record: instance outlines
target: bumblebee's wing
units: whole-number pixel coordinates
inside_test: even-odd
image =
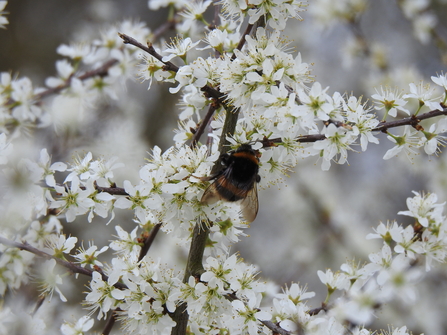
[[[249,191],[247,195],[241,202],[241,208],[243,217],[249,222],[253,222],[257,216],[259,204],[258,201],[258,197],[256,183],[254,183],[253,188]]]
[[[202,181],[210,181],[215,179],[220,175],[223,173],[219,172],[217,173],[207,177],[199,177],[193,176],[196,178]]]
[[[210,205],[216,203],[217,201],[222,199],[217,189],[217,186],[216,182],[213,182],[212,184],[208,186],[201,198],[200,202],[206,204]]]

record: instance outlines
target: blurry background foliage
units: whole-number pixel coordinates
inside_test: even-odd
[[[329,172],[323,172],[314,158],[303,160],[281,185],[259,190],[260,210],[257,220],[245,231],[249,236],[233,247],[248,261],[258,265],[262,276],[281,284],[293,282],[307,283],[311,291],[316,291],[315,308],[323,299],[327,291],[317,278],[316,270],[335,269],[354,255],[359,262],[367,259],[368,253],[377,249],[378,240],[368,241],[364,238],[379,222],[396,219],[401,224],[409,219],[395,214],[406,209],[405,200],[413,190],[438,193],[440,203],[447,200],[446,153],[430,158],[423,154],[409,158],[404,155],[385,161],[381,158],[391,146],[382,133],[380,145],[370,144],[369,150],[364,154],[350,153],[349,165],[333,166]],[[323,87],[330,86],[329,95],[336,91],[364,95],[364,101],[382,85],[397,85],[408,92],[408,82],[430,81],[430,76],[445,70],[446,50],[433,42],[423,44],[414,37],[412,25],[405,17],[394,0],[372,0],[363,14],[358,17],[358,23],[367,45],[375,56],[361,54],[353,58],[346,53],[346,45],[354,38],[353,29],[341,22],[322,27],[312,9],[315,1],[309,0],[309,11],[302,14],[303,22],[290,22],[284,34],[296,51],[301,52],[304,62],[313,63],[312,72]],[[139,19],[153,30],[165,21],[167,11],[149,12],[146,0],[120,1],[98,0],[11,0],[6,7],[10,23],[5,30],[0,30],[0,70],[31,78],[35,86],[43,86],[45,78],[55,74],[55,60],[63,58],[55,52],[58,45],[91,40],[99,36],[101,30],[124,19]],[[129,80],[117,101],[106,101],[90,110],[85,122],[77,128],[77,132],[48,135],[44,129],[37,134],[42,147],[47,147],[53,156],[53,161],[68,161],[74,155],[92,151],[95,156],[118,156],[127,167],[116,174],[117,185],[122,186],[123,179],[138,180],[138,169],[154,144],[164,149],[172,145],[173,130],[176,126],[178,96],[169,94],[167,85],[154,84],[148,92],[147,84]],[[447,308],[447,272],[440,266],[429,274],[426,286],[420,288],[420,294],[431,295],[430,304],[415,312],[414,307],[390,304],[380,310],[382,324],[372,326],[387,328],[387,323],[404,324],[414,332],[447,329],[447,320],[442,315]],[[113,226],[120,225],[129,231],[133,225],[130,214],[116,211],[119,218],[110,225],[110,235],[104,234],[104,224],[95,221],[89,225],[83,217],[74,224],[65,226],[84,239],[84,245],[93,238],[98,246],[105,244],[115,234]],[[439,31],[447,42],[445,22],[447,7],[446,1],[432,1],[430,9],[437,15]],[[159,254],[164,262],[172,251],[163,248],[163,240],[170,236],[160,236],[151,250],[154,255]],[[162,37],[167,39],[174,33],[170,32]],[[401,129],[391,131],[400,135]]]

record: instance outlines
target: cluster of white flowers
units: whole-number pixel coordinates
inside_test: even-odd
[[[139,171],[140,181],[137,185],[133,185],[128,181],[124,181],[124,188],[129,196],[119,198],[114,204],[115,208],[130,209],[134,210],[137,221],[142,227],[149,222],[154,224],[159,223],[163,224],[161,229],[166,232],[173,232],[186,243],[192,227],[200,220],[222,222],[231,222],[231,225],[216,225],[211,229],[217,234],[221,234],[225,231],[228,241],[234,242],[238,241],[237,235],[243,233],[237,228],[242,226],[239,217],[238,208],[232,204],[222,203],[212,207],[201,204],[199,196],[205,186],[200,178],[209,175],[211,168],[218,156],[217,154],[209,156],[206,145],[195,149],[184,146],[178,149],[173,147],[162,153],[159,147],[154,148],[151,159]],[[216,241],[223,243],[222,235]]]
[[[301,54],[292,52],[282,34],[289,18],[297,18],[307,5],[297,0],[221,0],[222,13],[217,26],[209,25],[204,14],[213,1],[153,0],[148,3],[151,9],[169,7],[181,12],[173,22],[185,38],[177,37],[164,47],[153,47],[157,55],[137,53],[134,47],[124,47],[117,33],[122,32],[139,41],[145,41],[151,34],[144,24],[128,21],[105,31],[101,38],[85,44],[60,45],[57,52],[67,58],[56,62],[57,75],[46,79],[46,88],[35,88],[29,78],[15,78],[8,73],[0,73],[0,182],[2,186],[0,246],[0,296],[9,290],[17,290],[33,276],[39,284],[42,297],[51,297],[55,291],[62,302],[68,301],[62,285],[67,283],[58,264],[70,264],[81,273],[91,275],[90,291],[84,299],[91,312],[74,323],[65,322],[61,328],[62,334],[83,334],[93,327],[93,312],[101,319],[114,312],[126,333],[147,334],[167,334],[176,326],[174,314],[184,306],[188,316],[189,332],[196,334],[269,334],[279,326],[283,332],[314,334],[351,334],[368,335],[375,333],[365,328],[372,323],[377,309],[383,304],[400,299],[407,303],[415,301],[418,293],[416,283],[425,276],[419,260],[425,260],[425,271],[431,271],[434,262],[445,262],[447,254],[447,219],[435,194],[416,194],[407,201],[408,210],[398,213],[414,218],[415,223],[405,227],[395,222],[380,225],[367,238],[384,240],[380,250],[370,254],[368,263],[347,262],[337,271],[319,271],[318,276],[327,289],[327,297],[321,307],[311,310],[308,300],[316,295],[295,282],[282,290],[258,277],[259,268],[244,261],[229,248],[243,236],[245,226],[238,204],[220,201],[210,207],[200,201],[212,169],[219,156],[218,141],[224,135],[235,149],[242,143],[249,143],[260,152],[259,165],[262,186],[277,182],[302,159],[320,160],[322,170],[330,170],[332,162],[348,163],[348,153],[358,147],[367,152],[369,143],[379,144],[378,135],[382,130],[395,145],[382,158],[389,159],[403,152],[415,155],[422,147],[428,155],[438,154],[446,142],[447,118],[443,117],[447,94],[447,74],[432,77],[435,88],[423,83],[410,83],[408,92],[388,87],[377,88],[370,105],[360,97],[334,92],[315,80]],[[164,151],[155,145],[147,162],[140,167],[137,183],[131,175],[117,188],[114,171],[124,166],[115,157],[94,159],[91,151],[71,163],[53,162],[47,149],[41,149],[39,159],[20,157],[14,150],[29,129],[53,125],[57,131],[74,126],[104,99],[116,100],[122,84],[137,75],[151,87],[153,80],[174,84],[169,92],[182,94],[178,128],[174,138],[175,145]],[[158,259],[141,254],[143,237],[155,224],[181,247],[190,245],[193,228],[199,224],[210,231],[202,272],[182,279],[182,272]],[[130,232],[116,225],[117,237],[106,246],[77,246],[78,237],[64,235],[63,225],[85,218],[89,223],[97,216],[113,222],[116,210],[131,209],[135,219]],[[312,11],[326,24],[335,18],[349,21],[367,8],[365,0],[327,1],[317,0]],[[204,108],[212,104],[216,110],[206,131],[207,144],[186,145],[198,128]],[[234,134],[223,134],[225,115],[239,112]],[[428,7],[422,0],[420,7],[412,8],[411,1],[400,3],[409,19]],[[12,311],[0,308],[0,333],[7,332]],[[408,335],[406,326],[387,331],[393,335]],[[240,33],[244,20],[254,27],[252,33]],[[7,23],[2,15],[7,1],[0,1],[0,27]],[[425,131],[418,118],[435,119]],[[9,246],[25,243],[35,249],[23,250]],[[400,117],[403,112],[407,118],[400,124],[388,119]],[[403,135],[394,135],[392,129],[403,125]],[[102,257],[110,249],[116,252],[109,261]],[[46,261],[36,262],[37,255],[47,257]],[[384,111],[381,121],[374,111]]]
[[[46,79],[47,88],[34,87],[30,79],[26,77],[20,78],[13,77],[7,72],[0,73],[0,131],[12,138],[20,136],[20,133],[28,133],[34,127],[47,127],[52,124],[57,130],[68,128],[76,128],[86,117],[87,112],[93,109],[101,100],[104,96],[117,100],[116,90],[127,80],[134,77],[134,68],[137,61],[136,53],[132,50],[124,47],[116,32],[120,30],[130,32],[140,39],[146,39],[150,31],[142,23],[129,21],[125,21],[113,29],[108,29],[101,38],[93,41],[91,45],[87,44],[81,44],[61,45],[57,50],[59,54],[67,58],[56,62],[57,75]],[[52,99],[43,99],[53,93],[59,93]]]
[[[242,115],[239,120],[232,140],[233,144],[261,141],[265,138],[280,138],[282,142],[277,147],[262,151],[267,154],[261,156],[261,174],[264,181],[275,182],[288,167],[296,165],[297,159],[312,156],[322,157],[322,170],[329,170],[332,161],[342,164],[347,162],[348,151],[354,151],[353,146],[360,144],[362,151],[366,151],[368,142],[379,143],[374,130],[380,123],[376,115],[371,112],[371,107],[354,96],[347,97],[335,91],[332,96],[327,93],[329,87],[323,88],[319,82],[315,82],[309,87],[305,86],[310,80],[308,65],[302,62],[299,54],[295,59],[283,50],[284,45],[277,30],[268,36],[265,29],[258,27],[255,37],[246,36],[246,47],[242,51],[234,50],[235,60],[227,54],[222,58],[199,58],[192,63],[180,67],[174,78],[179,85],[170,91],[176,94],[182,87],[185,92],[183,98],[184,108],[180,115],[181,121],[176,137],[176,146],[182,146],[192,135],[191,130],[197,123],[198,111],[206,105],[208,99],[200,88],[206,85],[219,88],[235,108],[239,109]],[[431,110],[443,110],[442,104],[447,97],[428,85],[410,83],[408,93],[401,93],[388,87],[383,88],[372,96],[376,109],[385,111],[383,122],[389,116],[396,117],[399,110],[409,115],[410,111],[404,107],[407,103],[416,99],[418,108],[413,115],[421,115],[421,109],[427,112]],[[388,159],[397,155],[402,149],[423,147],[426,153],[430,155],[438,152],[444,138],[440,134],[445,131],[445,118],[431,125],[429,131],[422,130],[416,131],[406,127],[402,136],[398,137],[389,133],[389,139],[398,145],[385,155],[383,159]],[[147,64],[143,67],[141,78],[172,81],[170,77],[157,75],[161,70],[161,64],[153,73],[152,60],[147,57]],[[296,142],[299,138],[317,134],[324,134],[326,139],[313,143],[306,144]],[[219,118],[211,123],[213,131],[209,136],[216,137],[222,136],[223,119]],[[442,74],[431,78],[439,86],[445,88],[446,75]],[[281,174],[273,174],[279,165]],[[277,158],[271,165],[272,155]]]
[[[410,93],[406,94],[402,94],[391,90],[389,87],[381,88],[381,93],[374,94],[372,97],[376,104],[376,109],[383,109],[385,112],[383,120],[386,120],[387,115],[396,116],[398,111],[410,115],[410,111],[404,107],[409,102],[416,100],[418,108],[413,114],[414,116],[419,115],[421,110],[430,111],[443,111],[443,106],[447,98],[446,91],[446,76],[443,74],[431,78],[434,83],[443,88],[444,93],[440,95],[436,88],[430,88],[430,84],[425,84],[421,82],[417,85],[409,83]],[[431,124],[428,131],[421,128],[405,126],[401,136],[394,135],[388,132],[388,139],[397,145],[388,151],[383,158],[390,159],[403,151],[409,154],[417,154],[419,148],[424,148],[424,151],[429,155],[437,154],[441,152],[440,147],[444,147],[445,138],[442,134],[447,131],[447,124],[445,118],[441,118]]]
[[[51,159],[46,149],[42,149],[39,160],[35,162],[28,159],[21,159],[17,164],[16,168],[17,178],[24,178],[27,184],[21,189],[17,189],[17,185],[11,184],[5,186],[5,198],[2,203],[4,209],[1,236],[18,242],[22,240],[33,246],[40,248],[47,247],[50,254],[63,259],[63,253],[69,253],[77,239],[73,237],[66,240],[63,235],[58,235],[62,232],[63,228],[60,218],[64,216],[67,223],[75,220],[76,216],[88,213],[88,220],[92,220],[95,214],[105,218],[110,215],[113,220],[113,196],[105,192],[99,192],[94,185],[102,185],[106,179],[113,178],[113,169],[120,167],[120,163],[115,163],[113,158],[108,161],[101,159],[93,161],[91,153],[86,154],[86,158],[80,159],[69,168],[65,163],[59,162],[51,164]],[[22,282],[27,282],[28,271],[34,262],[34,254],[2,247],[1,265],[4,276],[0,278],[2,295],[8,287],[17,289]],[[72,171],[66,176],[66,181],[70,181],[69,186],[57,184],[54,176],[55,172]],[[57,196],[56,201],[52,194]]]
[[[285,28],[287,20],[290,18],[302,19],[298,14],[307,6],[306,1],[299,1],[295,0],[289,1],[284,0],[264,1],[256,0],[242,1],[222,0],[219,2],[223,5],[225,13],[229,15],[232,19],[243,20],[248,15],[250,24],[254,24],[256,22],[262,17],[272,28],[281,30]]]
[[[113,248],[117,253],[110,265],[104,269],[107,281],[100,272],[94,272],[86,301],[92,310],[98,311],[98,318],[102,318],[112,309],[119,308],[119,318],[123,321],[126,331],[143,335],[150,329],[156,334],[163,334],[170,331],[175,324],[170,316],[181,303],[186,303],[192,333],[218,333],[225,330],[233,334],[266,334],[270,331],[265,322],[270,321],[291,332],[301,329],[307,334],[326,334],[331,328],[336,335],[345,331],[344,323],[367,325],[374,319],[376,309],[383,304],[397,299],[407,303],[413,303],[417,296],[417,284],[431,268],[433,262],[444,262],[447,255],[447,242],[446,237],[447,221],[443,211],[445,204],[437,204],[436,194],[422,194],[415,192],[415,196],[407,200],[408,210],[398,213],[415,218],[415,224],[405,227],[394,222],[386,224],[381,223],[367,238],[384,240],[380,251],[369,254],[370,262],[362,263],[348,262],[343,264],[336,273],[331,270],[319,271],[318,275],[322,283],[327,286],[328,295],[322,309],[327,313],[309,313],[308,300],[316,295],[296,283],[284,288],[283,294],[257,278],[258,269],[252,265],[244,263],[234,254],[225,258],[208,257],[204,263],[204,272],[198,279],[192,276],[183,284],[178,273],[147,256],[138,261],[139,246],[134,244],[135,234],[126,234],[121,228],[117,228],[121,238],[113,243]],[[72,239],[60,238],[53,248],[68,254],[76,241]],[[356,327],[354,333],[366,335],[373,334],[370,330]],[[55,260],[46,269],[47,277],[52,277]],[[58,282],[54,282],[52,287],[64,298],[57,286],[63,281],[57,276]],[[273,303],[272,307],[262,306],[271,298]],[[113,286],[119,281],[124,284],[125,288]],[[406,328],[399,328],[403,333],[407,335]]]
[[[425,259],[425,270],[430,272],[433,261],[443,263],[446,259],[446,249],[447,243],[445,232],[447,220],[443,212],[445,204],[436,204],[437,198],[435,194],[422,194],[414,192],[415,196],[406,200],[409,210],[399,212],[399,214],[410,216],[416,220],[414,224],[404,227],[395,221],[386,224],[380,223],[373,234],[368,234],[367,239],[382,239],[383,243],[380,251],[369,254],[370,262],[360,265],[353,262],[343,264],[338,272],[334,273],[330,270],[318,273],[320,280],[328,287],[328,299],[337,290],[343,292],[342,296],[334,300],[330,307],[328,314],[340,319],[344,319],[356,324],[368,324],[374,319],[376,308],[398,298],[405,303],[414,303],[418,295],[417,285],[423,277],[425,272],[422,264]]]

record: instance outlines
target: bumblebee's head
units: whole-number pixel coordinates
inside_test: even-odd
[[[247,159],[255,163],[256,164],[258,164],[259,160],[260,154],[258,150],[254,150],[250,144],[242,144],[236,149],[232,150],[227,153],[221,154],[220,159],[220,161],[223,167],[225,167],[229,166],[231,162],[233,162],[235,158],[238,158]]]
[[[259,161],[259,158],[261,155],[259,151],[260,150],[254,150],[250,144],[242,144],[233,152],[236,153],[245,152],[252,155],[258,159]]]
[[[254,151],[251,146],[250,144],[242,144],[233,152],[241,152],[246,151],[255,153],[254,152]]]

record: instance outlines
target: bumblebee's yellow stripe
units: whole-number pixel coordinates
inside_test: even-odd
[[[244,152],[237,152],[233,154],[231,154],[235,157],[243,158],[251,160],[251,161],[257,165],[259,164],[259,162],[257,158],[252,153],[246,152],[242,151]]]

